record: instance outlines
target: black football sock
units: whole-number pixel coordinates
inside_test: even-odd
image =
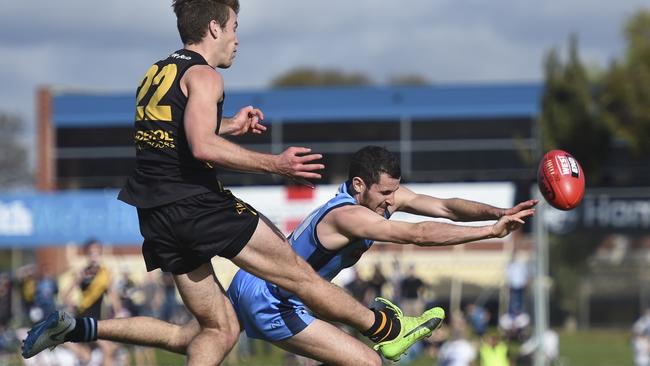
[[[369,338],[372,342],[377,343],[393,340],[399,335],[401,328],[400,322],[393,312],[385,309],[384,310],[370,309],[374,312],[375,320],[372,326],[367,331],[363,332],[363,335]]]
[[[98,340],[97,320],[93,318],[87,317],[80,318],[76,318],[76,324],[74,329],[65,335],[64,340],[74,342],[92,342]]]

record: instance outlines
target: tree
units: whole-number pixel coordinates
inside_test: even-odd
[[[588,187],[600,182],[599,170],[601,161],[605,161],[612,148],[610,133],[615,132],[617,136],[627,142],[627,147],[649,166],[644,153],[650,152],[650,12],[644,11],[631,18],[626,27],[627,51],[625,61],[614,61],[607,70],[590,80],[578,57],[578,45],[575,36],[571,38],[568,62],[564,64],[560,60],[557,50],[552,50],[546,58],[546,82],[542,105],[541,125],[544,149],[559,148],[573,153],[582,164],[588,179]],[[566,235],[556,235],[551,238],[550,249],[551,275],[556,278],[554,290],[555,298],[553,302],[566,312],[576,314],[578,307],[578,287],[585,275],[590,269],[587,262],[603,240],[596,232],[583,232]]]
[[[429,80],[425,77],[421,75],[417,74],[401,74],[397,75],[391,76],[388,83],[391,85],[403,86],[408,85],[413,86],[417,86],[430,85]]]
[[[620,138],[628,143],[633,153],[640,157],[650,152],[650,11],[642,11],[631,18],[626,27],[627,53],[624,61],[614,61],[605,75],[599,101],[602,107],[604,119]]]
[[[370,79],[365,75],[361,73],[346,73],[342,71],[330,69],[320,70],[307,67],[302,67],[287,72],[274,79],[271,83],[271,87],[302,86],[340,86],[363,85],[368,85],[372,84]]]
[[[552,149],[562,149],[574,155],[581,163],[585,172],[588,185],[592,186],[598,184],[600,180],[600,167],[607,155],[611,145],[610,130],[599,115],[593,88],[586,71],[581,62],[578,55],[578,40],[573,35],[570,39],[568,60],[565,64],[561,61],[556,49],[551,50],[545,59],[545,88],[542,100],[541,124],[542,144],[544,151]]]
[[[587,186],[598,184],[600,176],[599,171],[601,163],[607,155],[611,144],[609,131],[606,124],[599,118],[593,83],[590,79],[578,56],[578,39],[573,35],[569,42],[569,54],[566,63],[561,62],[557,49],[551,50],[545,60],[545,88],[542,100],[542,108],[540,120],[542,139],[542,146],[545,152],[551,149],[562,149],[574,155],[581,163],[587,179]],[[577,288],[582,278],[588,271],[585,259],[595,251],[598,242],[579,237],[563,235],[551,237],[550,256],[552,265],[550,269],[553,278],[562,280],[555,281],[553,302],[565,313],[576,314],[578,307]]]
[[[31,178],[28,170],[27,157],[28,159],[26,148],[20,144],[19,139],[22,129],[23,124],[19,118],[6,114],[0,113],[0,135],[3,136],[3,142],[0,146],[0,189],[12,188],[30,184]]]

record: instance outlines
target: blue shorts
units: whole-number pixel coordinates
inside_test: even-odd
[[[299,333],[315,320],[307,308],[294,296],[285,296],[278,287],[252,275],[245,271],[239,269],[227,290],[227,294],[248,337],[274,342],[289,338]]]

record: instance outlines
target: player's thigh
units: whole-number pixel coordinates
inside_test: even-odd
[[[295,286],[317,276],[313,270],[302,258],[298,257],[284,236],[269,220],[262,216],[254,233],[248,243],[232,261],[239,267],[256,276],[290,290]]]
[[[381,365],[381,359],[378,354],[365,344],[329,323],[317,319],[295,336],[281,341],[274,342],[274,344],[290,352],[314,359],[329,365],[363,366],[367,365],[376,366]]]
[[[174,280],[178,289],[184,304],[196,319],[202,328],[210,328],[226,330],[238,334],[239,332],[239,327],[236,315],[232,306],[226,295],[224,290],[215,275],[211,263],[204,263],[190,273],[174,275]]]

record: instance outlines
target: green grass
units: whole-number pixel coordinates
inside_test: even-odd
[[[271,349],[271,353],[267,355],[252,356],[246,359],[239,359],[237,356],[237,351],[235,348],[227,358],[223,364],[225,366],[279,366],[283,365],[283,357],[287,354],[282,350],[272,346]],[[180,355],[161,350],[157,350],[156,355],[159,366],[165,365],[166,366],[179,366],[185,364],[185,356]],[[258,344],[258,349],[262,348]]]
[[[173,353],[162,350],[156,350],[156,359],[159,365],[184,365],[184,356],[175,354]]]
[[[573,333],[560,332],[560,342],[561,366],[616,366],[633,365],[633,359],[628,330],[595,329],[587,331],[580,331]],[[227,366],[278,366],[283,365],[284,351],[272,346],[270,355],[255,356],[245,360],[237,360],[235,349],[223,365]],[[183,356],[160,350],[156,350],[157,366],[176,366],[184,365],[185,360]],[[435,360],[427,356],[423,356],[411,363],[412,366],[429,366],[436,365]],[[15,365],[20,365],[20,357],[13,355],[0,360],[0,364]],[[258,343],[257,350],[261,348]]]
[[[633,359],[628,330],[595,329],[587,331],[580,331],[572,333],[560,332],[560,358],[562,366],[616,366],[633,365]],[[230,356],[225,365],[258,366],[282,365],[283,351],[274,347],[270,357],[256,357],[238,362],[235,357]],[[183,358],[179,356],[160,351],[158,359],[161,365],[183,365]],[[435,361],[427,356],[423,356],[411,363],[412,366],[428,366],[435,365]]]
[[[560,333],[560,352],[563,366],[612,366],[633,365],[633,357],[628,330],[621,330],[597,329],[596,330],[584,331],[573,333]]]

